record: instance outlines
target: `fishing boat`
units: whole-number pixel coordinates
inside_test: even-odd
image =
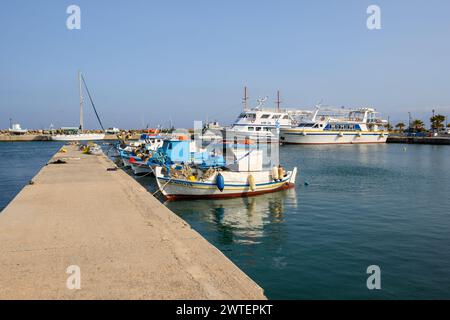
[[[142,134],[139,140],[128,145],[124,146],[118,146],[118,150],[124,167],[130,167],[136,175],[150,173],[152,172],[148,165],[146,164],[146,160],[151,157],[152,153],[162,147],[163,145],[164,138],[158,135],[152,135]]]
[[[291,171],[285,172],[281,166],[275,166],[270,169],[263,169],[262,150],[250,150],[243,155],[238,153],[236,155],[238,158],[231,163],[220,166],[215,165],[205,166],[187,165],[155,166],[154,172],[160,192],[169,200],[186,199],[223,198],[255,196],[256,195],[278,191],[294,187],[297,171],[296,167]]]
[[[385,143],[388,137],[387,125],[387,121],[381,119],[373,108],[345,109],[338,109],[332,108],[322,109],[318,107],[310,119],[304,119],[294,126],[280,129],[280,142],[287,144],[352,144],[375,143]]]
[[[203,147],[198,147],[196,142],[194,140],[190,140],[185,136],[178,136],[165,139],[160,147],[146,150],[147,151],[136,154],[136,156],[130,155],[123,157],[124,163],[128,162],[135,174],[152,173],[152,169],[158,165],[169,164],[190,163],[203,165],[210,164],[223,164],[223,158],[220,158],[208,153]]]
[[[10,127],[8,130],[9,133],[13,135],[22,135],[28,133],[28,130],[26,129],[22,129],[20,124],[18,123],[14,123],[13,124],[12,119],[10,119]]]
[[[160,147],[162,147],[164,137],[159,135],[150,135],[145,133],[140,136],[139,140],[126,142],[125,140],[121,140],[117,147],[118,151],[122,151],[126,154],[132,153],[138,149],[149,150],[156,150]]]
[[[83,90],[83,83],[87,92],[92,106],[99,122],[104,132],[103,126],[97,112],[91,96],[84,80],[83,76],[81,72],[79,72],[78,75],[79,88],[80,104],[80,123],[78,128],[70,128],[66,129],[62,128],[63,134],[52,135],[51,139],[55,141],[82,141],[103,140],[106,135],[103,133],[88,133],[84,132],[83,106],[84,105]]]

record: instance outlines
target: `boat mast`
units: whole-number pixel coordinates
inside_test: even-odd
[[[82,133],[84,128],[83,113],[83,101],[84,103],[82,88],[82,81],[81,79],[82,75],[80,71],[78,73],[79,88],[80,104],[80,124],[79,129],[80,129]]]
[[[280,92],[278,89],[277,94],[277,102],[276,100],[277,108],[277,112],[280,112],[280,106],[281,102],[280,97]]]
[[[244,96],[242,100],[243,100],[243,107],[244,111],[247,111],[247,102],[249,98],[247,94],[247,86],[244,86]]]

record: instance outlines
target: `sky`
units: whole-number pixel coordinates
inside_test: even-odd
[[[320,101],[327,105],[352,107],[373,106],[392,122],[408,122],[408,113],[427,122],[433,110],[450,117],[450,0],[345,0],[302,0],[152,1],[57,0],[51,1],[10,0],[0,2],[0,128],[8,128],[10,117],[24,128],[42,128],[78,125],[79,115],[77,72],[82,71],[105,127],[134,128],[168,126],[172,122],[176,127],[191,128],[194,120],[218,120],[222,125],[230,124],[240,112],[243,87],[248,86],[251,105],[255,105],[257,98],[268,96],[266,106],[273,106],[277,90],[281,91],[283,106],[311,109]],[[81,8],[81,30],[70,30],[66,27],[67,7],[74,4]],[[369,30],[366,25],[368,5],[377,4],[381,10],[381,30]],[[86,99],[85,123],[87,128],[99,128],[92,109]]]

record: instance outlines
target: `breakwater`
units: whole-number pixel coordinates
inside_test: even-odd
[[[64,146],[66,152],[58,152],[0,214],[0,299],[265,299],[262,289],[217,249],[196,232],[183,220],[163,205],[131,177],[117,167],[104,155],[97,156],[84,154],[74,145]]]

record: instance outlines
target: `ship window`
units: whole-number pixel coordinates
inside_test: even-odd
[[[254,131],[254,127],[248,127],[248,131]]]
[[[266,119],[270,117],[270,114],[264,114],[260,117],[263,119]]]
[[[323,126],[323,124],[320,124],[319,127],[322,128]]]
[[[276,114],[272,116],[272,119],[276,119],[280,118],[281,115],[278,115]]]
[[[289,119],[289,117],[290,116],[287,115],[283,116],[282,120],[283,119]]]
[[[256,131],[261,131],[261,127],[256,127]]]
[[[172,143],[169,143],[168,148],[168,150],[172,150]]]

